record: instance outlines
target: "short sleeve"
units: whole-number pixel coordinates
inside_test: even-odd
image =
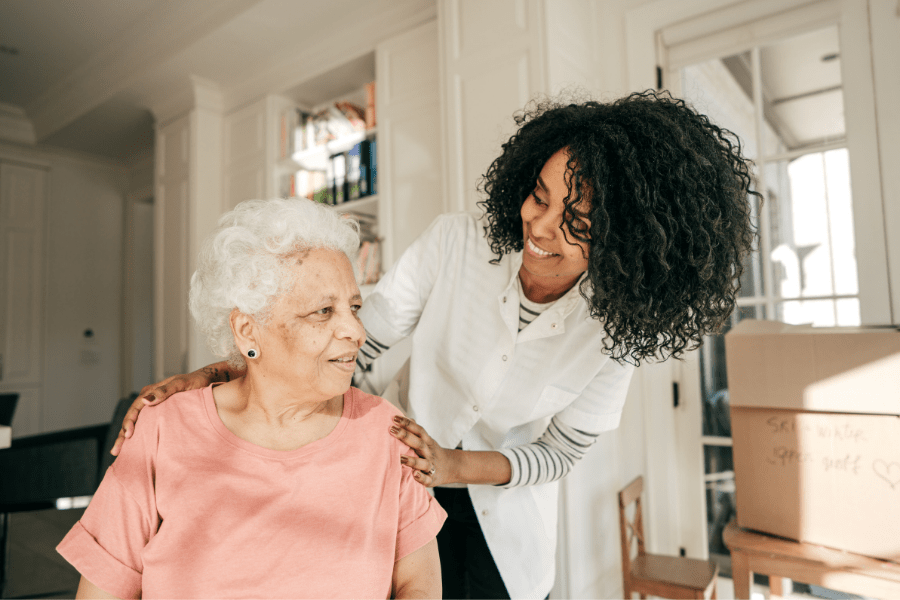
[[[588,433],[600,433],[618,428],[628,389],[635,367],[630,364],[622,364],[609,358],[606,363],[576,399],[556,415],[561,422],[577,430]]]
[[[57,547],[57,551],[87,579],[106,592],[121,598],[139,598],[141,594],[142,568],[140,553],[147,541],[144,511],[127,493],[112,472],[108,471],[81,520],[77,522]]]
[[[447,517],[447,513],[429,493],[425,487],[414,479],[412,469],[404,466],[402,470],[400,489],[399,517],[396,546],[395,561],[401,559],[422,547],[437,535]],[[413,451],[409,450],[407,454],[413,456]]]
[[[147,409],[141,418],[141,426],[135,428],[134,436],[125,443],[119,456],[108,470],[84,514],[57,547],[57,551],[87,579],[104,591],[121,598],[140,598],[142,588],[142,551],[158,528],[159,524],[153,487],[153,462],[157,438],[156,415]]]

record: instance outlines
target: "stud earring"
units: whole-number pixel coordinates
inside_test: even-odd
[[[247,353],[247,356],[252,359],[258,357],[259,354],[257,350],[253,349],[249,349]]]

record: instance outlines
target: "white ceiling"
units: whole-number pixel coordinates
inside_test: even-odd
[[[354,65],[382,39],[436,16],[434,0],[0,0],[0,103],[22,108],[31,122],[38,142],[127,161],[152,147],[154,118],[165,120],[192,96],[191,79],[196,76],[220,91],[227,111],[269,92],[293,94],[298,101],[316,97],[302,82],[312,80],[327,66]]]

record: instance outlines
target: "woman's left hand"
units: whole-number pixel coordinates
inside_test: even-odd
[[[453,456],[454,450],[449,450],[442,447],[419,425],[412,419],[404,417],[398,415],[394,417],[394,424],[391,428],[392,435],[406,444],[416,452],[417,457],[405,455],[401,457],[401,462],[414,470],[414,478],[427,487],[433,487],[453,482]]]

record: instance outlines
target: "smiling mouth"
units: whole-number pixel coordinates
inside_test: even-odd
[[[540,248],[534,243],[530,237],[529,237],[526,242],[530,251],[534,254],[541,257],[546,257],[557,256],[556,254],[548,252]]]
[[[331,359],[328,361],[333,363],[344,364],[355,363],[356,359],[356,355],[347,356],[341,357],[335,359]]]

